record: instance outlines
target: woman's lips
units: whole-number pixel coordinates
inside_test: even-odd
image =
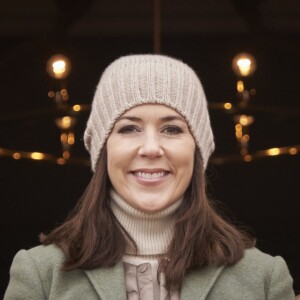
[[[159,184],[163,182],[167,179],[170,174],[170,172],[165,170],[160,169],[150,170],[146,170],[142,169],[144,170],[135,170],[131,172],[131,173],[137,181],[138,182],[142,184],[147,185]]]

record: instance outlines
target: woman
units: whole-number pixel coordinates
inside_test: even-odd
[[[94,97],[91,113],[84,136],[85,144],[91,156],[91,163],[94,174],[89,185],[77,206],[65,222],[48,235],[40,237],[44,245],[27,251],[22,250],[16,255],[11,268],[11,277],[5,299],[205,299],[294,299],[292,281],[283,258],[269,256],[254,248],[255,240],[233,226],[220,215],[206,196],[204,175],[209,157],[214,149],[214,144],[205,95],[200,82],[193,70],[185,64],[172,58],[156,55],[133,55],[118,59],[109,66],[102,75]]]

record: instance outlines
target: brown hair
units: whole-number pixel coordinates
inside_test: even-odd
[[[236,228],[217,213],[212,204],[206,195],[206,187],[204,171],[199,151],[196,151],[193,175],[191,182],[185,194],[182,203],[177,212],[174,236],[165,255],[159,261],[159,271],[165,272],[167,288],[173,287],[177,288],[181,286],[185,274],[190,270],[207,265],[230,265],[235,263],[243,257],[244,249],[255,246],[255,240],[242,231]],[[78,268],[89,269],[113,265],[120,261],[125,253],[126,245],[125,234],[136,249],[136,244],[114,216],[109,205],[109,195],[110,183],[107,172],[107,156],[106,147],[103,147],[95,172],[87,188],[78,203],[65,222],[46,236],[41,234],[41,242],[46,245],[53,243],[61,247],[67,257],[62,269],[66,271]]]

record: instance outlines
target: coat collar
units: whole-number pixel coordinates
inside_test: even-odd
[[[204,267],[200,269],[191,272],[187,274],[183,282],[180,297],[181,300],[193,300],[195,299],[200,300],[204,300],[207,296],[214,284],[224,268],[224,266],[216,267],[210,266],[208,267]]]
[[[101,299],[106,300],[112,299],[119,300],[126,300],[126,294],[125,281],[124,274],[123,263],[119,262],[113,267],[93,269],[94,270],[86,270],[85,272]],[[205,267],[191,272],[186,275],[182,287],[180,295],[180,300],[204,300],[206,297],[225,266],[219,267]]]
[[[114,266],[105,268],[103,267],[91,270],[84,270],[90,280],[96,291],[100,297],[100,299],[107,300],[113,299],[118,300],[126,300],[125,280],[124,275],[123,263],[119,262]]]

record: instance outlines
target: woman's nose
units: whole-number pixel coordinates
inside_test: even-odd
[[[138,151],[138,154],[142,156],[153,157],[158,157],[164,155],[164,151],[157,133],[146,133],[143,138],[141,142],[141,144]]]

